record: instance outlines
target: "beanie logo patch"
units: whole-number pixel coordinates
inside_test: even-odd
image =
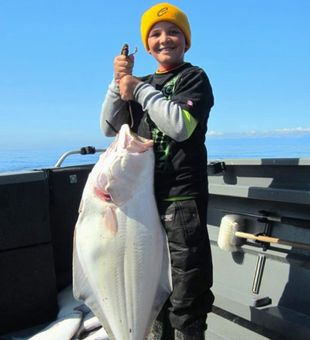
[[[157,12],[157,16],[160,17],[166,14],[168,10],[168,7],[164,7],[162,8]]]

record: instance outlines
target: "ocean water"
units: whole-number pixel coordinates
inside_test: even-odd
[[[310,134],[299,135],[294,135],[271,136],[259,137],[208,137],[206,142],[209,160],[237,159],[244,158],[248,159],[275,158],[310,158]],[[72,151],[72,148],[59,147],[39,148],[10,148],[0,147],[0,172],[17,171],[46,168],[53,167],[64,152],[68,151]],[[71,155],[64,161],[63,166],[77,165],[91,163],[95,163],[98,159],[100,152],[93,155]]]
[[[209,159],[237,159],[244,158],[248,159],[277,158],[310,158],[310,134],[292,134],[288,135],[282,134],[284,135],[265,136],[231,137],[209,138],[206,143],[208,151]]]

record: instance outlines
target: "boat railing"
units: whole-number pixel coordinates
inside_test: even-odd
[[[96,149],[95,147],[91,146],[87,146],[85,147],[81,147],[80,150],[74,150],[65,152],[57,161],[54,166],[56,168],[62,167],[61,166],[62,164],[66,158],[72,155],[78,154],[83,155],[87,155],[94,154],[98,152],[103,152],[106,150],[104,149]]]

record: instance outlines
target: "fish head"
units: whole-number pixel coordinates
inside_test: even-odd
[[[146,181],[153,183],[154,160],[153,149],[153,140],[143,138],[131,132],[128,125],[124,124],[121,128],[115,140],[105,152],[101,156],[94,168],[94,179],[95,193],[100,198],[115,205],[120,206],[126,202],[138,191],[141,186],[145,185]]]

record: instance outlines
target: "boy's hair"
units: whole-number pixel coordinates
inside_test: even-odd
[[[172,23],[179,27],[184,34],[187,46],[187,51],[190,47],[191,43],[191,34],[189,22],[186,14],[177,7],[171,4],[167,3],[159,3],[145,11],[141,19],[141,36],[144,46],[148,51],[148,44],[147,42],[149,33],[152,27],[157,23],[161,21],[167,21]]]

